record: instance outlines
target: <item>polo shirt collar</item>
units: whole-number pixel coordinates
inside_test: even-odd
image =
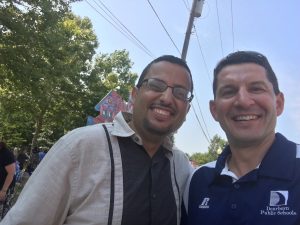
[[[288,140],[282,135],[280,133],[276,133],[274,141],[261,163],[259,170],[259,175],[272,177],[282,179],[291,180],[294,175],[296,155],[296,144]]]
[[[123,137],[131,137],[133,141],[140,145],[142,145],[142,140],[140,136],[133,130],[131,128],[128,123],[132,120],[132,114],[127,112],[119,112],[115,117],[113,123],[113,128],[111,134],[116,136]],[[173,145],[170,136],[166,137],[163,143],[163,147],[170,151],[172,151]]]
[[[294,175],[296,155],[296,144],[288,140],[282,135],[279,133],[275,133],[275,139],[261,163],[258,169],[258,176],[265,176],[282,179],[291,180]],[[220,175],[222,171],[226,164],[226,160],[231,153],[230,147],[226,146],[221,154],[217,160],[215,170],[216,168],[216,174]]]

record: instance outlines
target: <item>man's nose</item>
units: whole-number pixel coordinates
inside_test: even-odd
[[[175,96],[173,94],[173,88],[168,86],[166,90],[162,92],[162,94],[161,98],[165,101],[171,101],[173,97],[174,98]]]
[[[235,104],[236,106],[240,106],[246,108],[252,105],[254,102],[253,96],[248,91],[244,89],[240,89],[236,97]]]

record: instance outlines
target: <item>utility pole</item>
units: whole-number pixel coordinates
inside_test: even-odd
[[[187,53],[190,37],[193,25],[194,19],[196,16],[197,18],[201,16],[204,0],[193,0],[193,2],[191,10],[188,24],[185,36],[185,38],[182,51],[181,58],[181,59],[186,60]]]

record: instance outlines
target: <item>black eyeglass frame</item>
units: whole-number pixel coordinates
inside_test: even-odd
[[[192,92],[185,88],[180,86],[169,86],[165,81],[155,78],[149,78],[145,79],[136,87],[139,88],[145,83],[146,83],[148,88],[153,91],[162,93],[162,92],[166,91],[168,87],[172,89],[172,93],[174,97],[180,100],[189,102],[189,104],[192,100],[194,96]],[[152,88],[151,87],[149,84],[149,80],[153,80],[158,81],[165,85],[165,88],[160,90],[159,90]],[[187,91],[187,96],[190,96],[186,98],[181,98],[178,96],[176,96],[174,89],[178,89],[179,88],[183,90]]]

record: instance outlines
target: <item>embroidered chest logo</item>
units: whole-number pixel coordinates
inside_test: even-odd
[[[269,206],[282,206],[287,205],[288,197],[288,191],[271,191],[270,194],[270,201]]]
[[[296,216],[297,214],[298,213],[291,209],[290,208],[288,205],[289,192],[285,190],[278,190],[276,191],[270,191],[270,195],[269,204],[264,208],[266,209],[261,209],[260,212],[261,215],[270,216],[276,216],[274,215],[281,216]]]
[[[208,205],[210,198],[206,197],[204,198],[203,198],[202,202],[199,206],[199,208],[205,209],[209,208],[209,205]]]

